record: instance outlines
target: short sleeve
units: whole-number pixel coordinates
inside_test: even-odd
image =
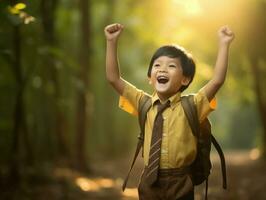
[[[212,99],[209,103],[209,101],[203,89],[201,89],[194,97],[194,101],[197,107],[197,108],[198,115],[200,122],[204,120],[210,113],[211,112],[216,109],[217,103],[217,102],[216,98]]]
[[[138,114],[138,105],[139,101],[144,94],[144,92],[143,91],[138,89],[134,86],[128,82],[124,82],[126,83],[122,96],[120,96],[119,101],[119,107],[123,110],[129,113],[129,114],[136,115]]]

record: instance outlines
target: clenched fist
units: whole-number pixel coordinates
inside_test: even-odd
[[[234,33],[230,29],[228,26],[224,26],[222,27],[218,30],[218,34],[220,42],[220,43],[225,44],[229,44],[233,41],[234,37]]]
[[[110,41],[117,40],[123,29],[124,28],[123,25],[116,23],[114,24],[113,24],[106,26],[104,30],[105,34],[107,40]]]

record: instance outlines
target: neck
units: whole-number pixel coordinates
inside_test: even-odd
[[[158,96],[160,101],[162,102],[160,103],[164,103],[172,96],[176,94],[168,95],[164,95],[157,93]]]
[[[164,103],[170,98],[180,92],[175,92],[177,93],[166,95],[168,94],[165,94],[157,93],[157,97],[158,96],[161,103]]]

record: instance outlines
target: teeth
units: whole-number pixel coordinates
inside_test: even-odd
[[[160,79],[168,79],[168,77],[164,76],[159,76],[157,77],[158,81]]]
[[[168,82],[169,78],[168,80],[168,77],[164,76],[158,76],[157,79],[159,83],[164,83]]]

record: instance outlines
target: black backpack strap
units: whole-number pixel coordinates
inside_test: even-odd
[[[207,197],[208,191],[208,176],[206,180],[205,191],[205,200],[208,200],[208,195]]]
[[[198,138],[199,138],[200,124],[198,119],[197,110],[194,102],[194,98],[193,95],[188,95],[190,96],[185,96],[181,97],[181,103],[188,120],[190,126],[194,135]],[[221,164],[222,175],[223,179],[223,188],[225,189],[227,188],[226,169],[225,158],[222,150],[219,144],[213,135],[211,133],[211,141],[219,155]]]
[[[222,150],[219,144],[213,135],[211,133],[211,140],[217,151],[219,155],[221,164],[221,167],[223,179],[223,188],[226,189],[227,189],[227,185],[226,170],[225,158]]]
[[[190,95],[186,96],[182,96],[181,99],[181,103],[188,121],[189,124],[191,128],[193,135],[199,138],[200,126],[200,124],[198,118],[197,110],[194,103],[194,99],[193,95]]]
[[[148,95],[144,95],[140,100],[138,108],[139,108],[138,111],[139,123],[140,129],[141,131],[139,136],[138,137],[139,140],[138,141],[134,157],[133,158],[131,166],[126,177],[122,186],[122,190],[124,191],[126,187],[129,177],[130,174],[135,163],[137,157],[141,148],[143,145],[145,129],[145,122],[147,117],[147,113],[151,106],[151,99]]]
[[[141,131],[139,137],[139,139],[143,141],[144,139],[145,128],[145,124],[147,116],[147,113],[151,106],[151,97],[147,95],[144,95],[140,100],[138,110],[138,118],[140,130]]]

